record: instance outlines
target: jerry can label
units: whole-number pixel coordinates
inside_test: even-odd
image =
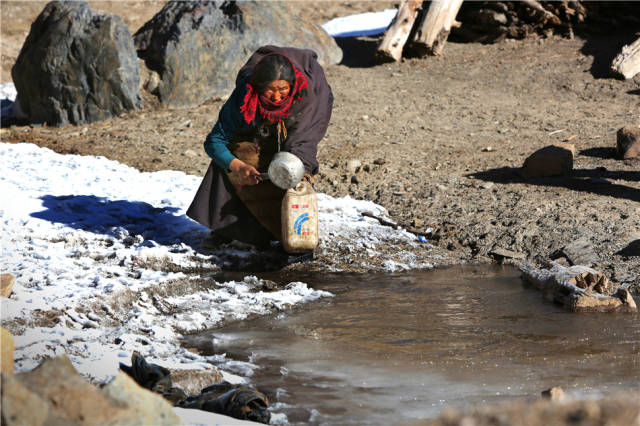
[[[307,228],[303,226],[309,219],[309,214],[310,213],[306,212],[301,214],[295,219],[294,224],[294,232],[298,235],[308,235],[309,233],[308,229]]]
[[[314,249],[318,243],[318,233],[317,198],[310,184],[305,182],[300,184],[297,188],[288,190],[282,204],[282,241],[286,252],[302,252]]]

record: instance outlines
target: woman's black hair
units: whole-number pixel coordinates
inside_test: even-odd
[[[264,57],[256,66],[253,71],[252,80],[252,84],[256,90],[261,91],[272,82],[278,80],[286,80],[292,87],[295,81],[295,75],[293,67],[289,59],[279,54],[272,54]]]

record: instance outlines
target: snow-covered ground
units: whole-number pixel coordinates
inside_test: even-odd
[[[45,356],[67,353],[79,371],[99,381],[115,375],[120,361],[126,362],[134,350],[166,366],[174,368],[211,368],[209,363],[214,361],[224,369],[225,356],[202,357],[179,347],[180,333],[213,328],[222,321],[285,310],[290,306],[331,295],[295,281],[274,292],[262,291],[262,281],[250,275],[240,281],[216,282],[203,271],[216,271],[224,256],[243,251],[232,247],[219,253],[207,254],[198,251],[200,241],[209,231],[184,215],[201,179],[175,170],[145,173],[102,157],[62,155],[36,145],[0,143],[0,190],[3,200],[0,210],[3,272],[15,274],[16,280],[11,298],[2,300],[2,323],[19,332],[15,338],[17,371],[31,369]],[[418,244],[412,234],[379,225],[375,220],[361,216],[364,210],[384,217],[386,211],[375,203],[319,194],[321,241],[320,251],[343,250],[372,258],[383,253],[382,248],[391,244]],[[397,253],[382,266],[390,269],[430,266],[427,262],[417,260],[410,251]]]
[[[386,9],[379,12],[371,12],[355,14],[336,18],[329,21],[322,25],[322,28],[329,34],[334,37],[345,37],[368,36],[380,34],[386,30],[397,13],[397,9]]]

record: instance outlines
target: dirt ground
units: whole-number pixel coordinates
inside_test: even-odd
[[[422,230],[437,229],[430,241],[449,263],[502,261],[493,251],[504,248],[514,253],[516,262],[521,257],[538,264],[554,258],[566,263],[563,247],[573,244],[583,247],[579,254],[593,258],[596,268],[640,295],[640,160],[619,160],[615,157],[616,131],[626,125],[640,125],[640,75],[627,81],[610,78],[607,71],[612,58],[639,35],[631,32],[606,35],[581,35],[571,40],[559,37],[507,40],[490,45],[447,42],[444,56],[405,60],[400,63],[377,65],[371,59],[379,38],[339,39],[345,57],[342,64],[329,66],[325,70],[336,99],[330,128],[319,149],[320,170],[315,189],[331,195],[369,199],[386,207],[394,221]],[[62,153],[105,156],[145,171],[172,169],[203,176],[209,161],[201,146],[223,102],[211,101],[195,109],[160,109],[152,96],[143,93],[145,107],[120,117],[88,125],[57,128],[18,126],[1,130],[2,141],[32,142]],[[10,69],[29,30],[29,26],[46,2],[2,2],[2,82],[10,81]],[[526,157],[540,147],[568,140],[577,147],[573,174],[564,177],[527,179],[518,172]],[[392,7],[393,2],[323,2],[320,8],[309,2],[295,3],[308,18],[319,24],[337,16]],[[97,10],[121,15],[133,33],[162,7],[163,1],[140,2],[88,2]],[[354,175],[346,169],[348,159],[366,162]]]

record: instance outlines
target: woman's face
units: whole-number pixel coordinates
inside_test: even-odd
[[[290,84],[285,80],[275,80],[270,83],[262,90],[261,95],[265,97],[271,101],[276,103],[281,101],[289,95],[290,89]]]

